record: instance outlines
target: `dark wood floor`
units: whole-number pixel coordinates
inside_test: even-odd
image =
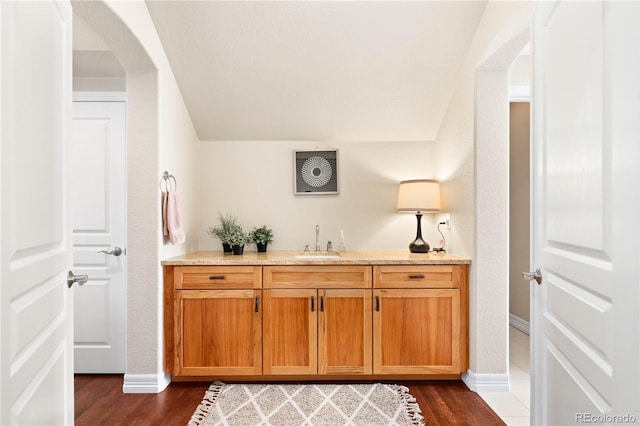
[[[75,375],[75,424],[79,426],[86,425],[186,425],[204,395],[210,383],[172,383],[164,392],[157,394],[122,394],[123,377],[119,375]],[[415,397],[421,409],[427,425],[505,425],[502,421],[476,393],[472,392],[460,381],[427,381],[423,382],[400,382],[410,388],[410,393]]]

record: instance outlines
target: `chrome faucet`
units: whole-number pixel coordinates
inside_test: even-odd
[[[320,229],[319,225],[316,225],[315,245],[315,250],[316,252],[320,251],[320,247],[319,236]]]

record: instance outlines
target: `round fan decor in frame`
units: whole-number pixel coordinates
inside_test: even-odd
[[[294,194],[299,195],[307,195],[338,194],[338,172],[337,168],[338,156],[338,150],[325,150],[303,151],[296,150],[294,153]]]

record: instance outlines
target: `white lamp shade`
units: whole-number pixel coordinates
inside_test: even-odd
[[[408,180],[400,182],[397,203],[397,210],[409,212],[438,212],[441,208],[439,181],[422,179],[420,180]]]

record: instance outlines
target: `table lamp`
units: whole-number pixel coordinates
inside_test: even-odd
[[[404,212],[416,212],[417,224],[417,229],[416,238],[409,246],[411,253],[428,253],[430,248],[429,244],[422,238],[421,231],[421,224],[422,212],[431,213],[440,211],[441,207],[439,183],[435,180],[418,179],[420,180],[409,180],[401,181],[398,194],[397,205],[397,211]]]

